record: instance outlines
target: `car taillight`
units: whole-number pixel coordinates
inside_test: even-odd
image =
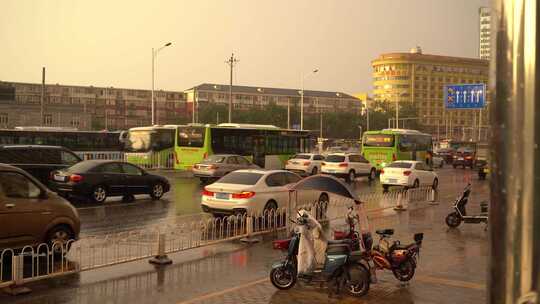
[[[396,161],[397,159],[396,154],[392,154],[392,161]]]
[[[384,169],[381,169],[380,172],[381,175],[384,174]]]
[[[203,189],[202,194],[204,196],[214,196],[214,192],[210,191],[206,189]]]
[[[216,165],[211,165],[207,168],[213,170],[220,168]]]
[[[471,156],[467,156],[466,158],[465,156],[465,159],[470,160],[473,158]]]
[[[304,166],[308,166],[312,163],[308,161],[306,162],[304,162],[303,164]]]
[[[49,179],[51,180],[55,179],[54,178],[55,171],[51,171],[49,174]]]
[[[411,175],[412,172],[408,170],[403,172],[404,176],[408,176]]]
[[[77,183],[82,181],[83,180],[83,176],[76,174],[72,174],[74,175],[70,175],[70,182],[72,182]]]
[[[341,163],[337,166],[342,167],[346,167],[349,165],[346,163]]]
[[[247,191],[248,192],[234,193],[232,194],[232,198],[235,199],[247,199],[253,197],[255,194],[255,192]]]
[[[208,157],[208,153],[206,151],[203,155],[203,159],[206,159]]]

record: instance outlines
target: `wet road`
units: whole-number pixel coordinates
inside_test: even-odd
[[[281,253],[271,249],[270,239],[278,236],[268,235],[267,241],[253,246],[242,245],[238,242],[229,242],[172,254],[173,265],[155,269],[146,260],[122,264],[36,282],[28,285],[34,291],[30,295],[18,297],[0,295],[0,303],[78,303],[174,303],[178,304],[197,303],[286,303],[391,303],[485,303],[485,294],[488,246],[484,225],[463,225],[456,229],[448,229],[444,223],[444,218],[450,209],[452,200],[458,195],[470,177],[473,184],[470,208],[471,214],[477,209],[479,201],[488,197],[489,181],[478,181],[476,176],[469,170],[444,169],[439,172],[441,191],[438,205],[423,204],[404,212],[386,214],[382,224],[396,229],[395,239],[400,239],[405,243],[410,242],[414,232],[425,232],[425,237],[415,277],[409,285],[399,285],[389,272],[380,272],[379,283],[372,285],[370,293],[362,299],[350,298],[329,298],[326,290],[300,284],[289,291],[278,291],[267,281],[270,264],[280,258]],[[136,209],[154,213],[148,217],[147,222],[166,220],[176,214],[176,203],[138,201],[128,205],[108,204],[99,208],[117,208],[112,217],[119,218],[127,214],[136,222]],[[360,180],[356,185],[358,191],[381,191],[379,183],[369,184]],[[178,179],[184,182],[200,187],[189,179]],[[193,212],[182,216],[199,216],[195,207]],[[196,191],[194,197],[192,204],[196,207],[197,201]],[[96,223],[101,221],[95,217]]]
[[[153,201],[146,195],[138,196],[135,201],[127,203],[117,198],[108,199],[104,204],[85,203],[81,202],[75,203],[80,215],[82,225],[81,234],[82,238],[93,235],[99,235],[142,228],[185,220],[192,220],[209,216],[201,212],[200,205],[202,186],[196,178],[191,177],[184,172],[163,171],[157,173],[168,178],[171,184],[171,191],[158,201]],[[457,196],[468,180],[480,186],[477,192],[487,192],[488,181],[479,181],[476,172],[468,169],[455,169],[448,167],[436,170],[439,176],[439,189],[442,196],[448,195],[452,197]],[[382,193],[382,188],[378,180],[370,182],[365,178],[358,178],[353,184],[357,193]]]

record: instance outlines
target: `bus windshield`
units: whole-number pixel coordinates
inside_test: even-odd
[[[199,148],[204,146],[205,132],[205,128],[201,127],[184,127],[178,129],[178,146],[183,147],[199,147]]]
[[[368,134],[364,136],[363,146],[368,147],[393,147],[394,145],[394,135],[386,134]]]

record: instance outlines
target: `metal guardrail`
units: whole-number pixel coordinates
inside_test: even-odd
[[[174,154],[175,153],[132,153],[126,154],[125,152],[113,151],[79,151],[75,153],[83,160],[109,160],[124,161],[132,163],[146,169],[173,169],[176,160]]]
[[[26,246],[22,250],[6,249],[0,252],[0,288],[8,286],[18,286],[32,281],[134,261],[154,257],[159,261],[168,254],[215,244],[252,237],[274,231],[286,229],[293,214],[288,214],[288,207],[274,210],[269,210],[263,213],[196,220],[185,222],[163,224],[132,231],[124,231],[101,236],[86,237],[76,242],[70,241],[65,244],[42,244],[36,247]],[[401,192],[361,195],[360,199],[365,202],[371,229],[394,226],[398,222],[383,213],[391,209],[401,200],[406,205],[429,201],[434,196],[432,188],[416,188]],[[343,225],[348,209],[354,202],[350,199],[331,199],[330,202],[317,202],[297,205],[291,212],[304,208],[310,210],[314,216],[322,222],[326,222],[335,227]]]

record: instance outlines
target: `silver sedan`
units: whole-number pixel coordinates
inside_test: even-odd
[[[231,172],[242,169],[255,169],[259,167],[251,162],[243,156],[231,154],[216,154],[210,156],[202,161],[202,162],[194,165],[192,170],[195,177],[200,179],[201,183],[206,184],[212,181],[214,181]]]

